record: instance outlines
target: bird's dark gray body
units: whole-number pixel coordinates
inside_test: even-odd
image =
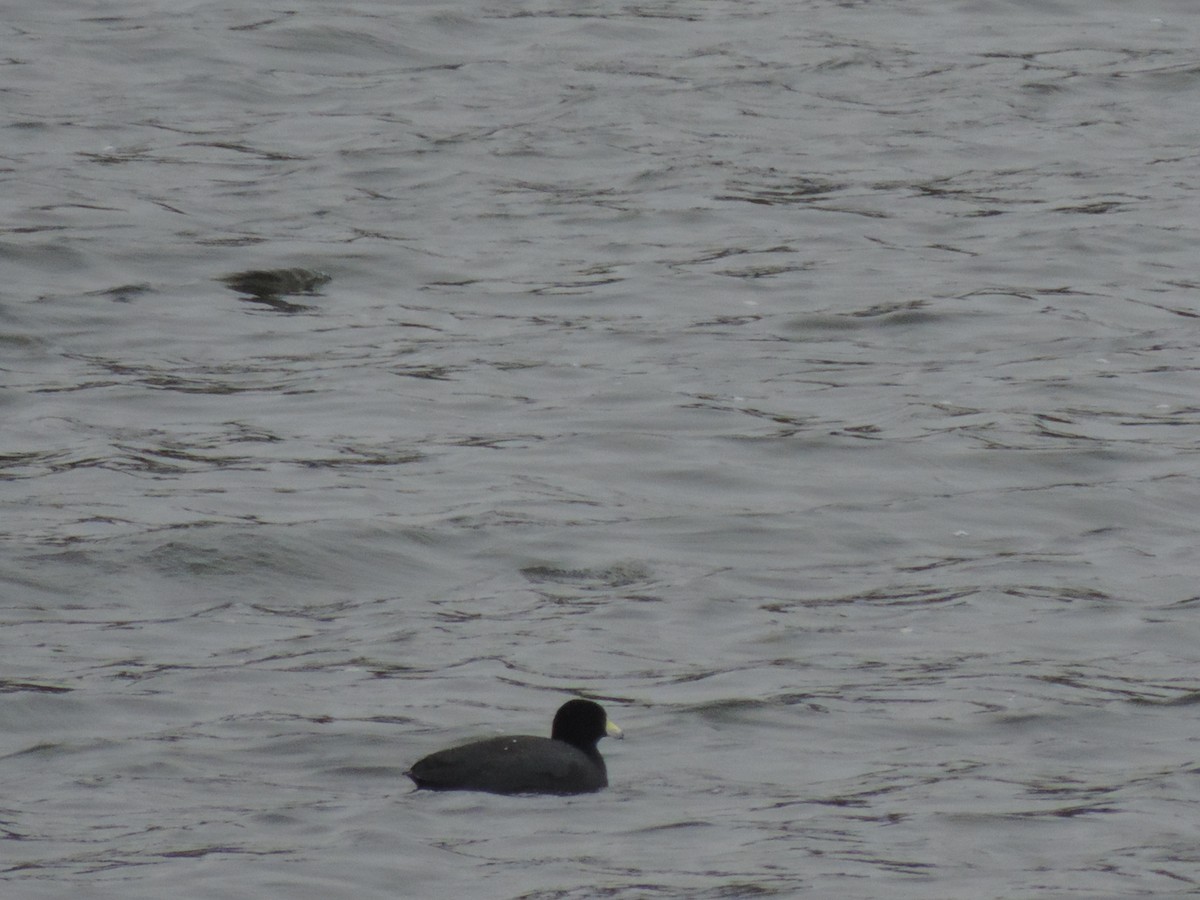
[[[606,768],[599,753],[590,755],[570,744],[544,737],[519,735],[495,738],[437,752],[417,762],[408,773],[418,787],[435,790],[472,790],[503,794],[533,793],[572,794],[593,792],[608,786]]]

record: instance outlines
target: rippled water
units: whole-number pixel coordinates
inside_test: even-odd
[[[5,898],[756,897],[922,898],[1175,896],[1200,893],[1196,549],[1200,431],[1197,286],[1200,8],[1189,2],[716,0],[300,3],[288,8],[97,1],[11,5],[3,18],[0,261],[0,595],[3,620],[0,870]],[[556,706],[572,693],[600,699],[629,738],[605,744],[610,790],[568,799],[413,793],[402,771],[429,750],[495,731],[543,733]]]

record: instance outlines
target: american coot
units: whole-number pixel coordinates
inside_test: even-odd
[[[596,744],[603,736],[624,737],[621,729],[611,722],[600,705],[588,700],[574,699],[562,705],[555,715],[550,738],[525,735],[488,739],[433,753],[417,762],[406,774],[421,788],[436,790],[467,790],[506,794],[532,793],[565,795],[597,791],[607,786],[606,766]]]

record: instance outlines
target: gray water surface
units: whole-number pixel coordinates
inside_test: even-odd
[[[1184,0],[805,2],[766,0],[302,2],[287,7],[99,1],[8,5],[0,29],[0,615],[0,892],[6,898],[712,898],[778,896],[862,898],[1162,897],[1200,894],[1198,572],[1200,7]],[[574,799],[413,792],[403,770],[432,749],[498,732],[545,733],[555,707],[572,694],[601,700],[628,740],[603,743],[612,787]],[[270,291],[244,272],[285,271]]]

